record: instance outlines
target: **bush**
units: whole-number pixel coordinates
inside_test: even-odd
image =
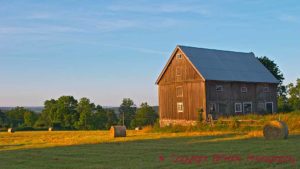
[[[240,127],[240,123],[238,119],[236,118],[235,118],[231,121],[230,126],[230,128],[233,129],[238,129]]]
[[[19,126],[21,127],[17,127],[16,130],[17,131],[31,131],[36,130],[32,127],[24,126]]]
[[[142,128],[142,132],[147,133],[149,133],[153,131],[153,127],[151,125],[147,125],[149,126],[146,126]]]
[[[40,118],[35,122],[34,127],[37,128],[46,128],[47,126],[45,121]]]
[[[200,123],[203,122],[203,112],[204,112],[203,108],[200,108],[198,111],[198,120]]]
[[[170,126],[161,127],[157,128],[159,127],[156,127],[152,130],[155,132],[166,132],[175,133],[182,132],[186,131],[186,127],[185,126],[175,125],[168,125]]]
[[[58,130],[62,129],[61,123],[59,122],[53,122],[51,126],[53,129]]]

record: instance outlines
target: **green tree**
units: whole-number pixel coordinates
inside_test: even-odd
[[[266,56],[262,56],[264,57],[259,57],[257,58],[270,72],[274,75],[276,79],[278,79],[280,83],[282,83],[284,79],[284,78],[283,74],[279,68],[279,67],[274,61],[270,59]]]
[[[24,113],[27,112],[31,112],[30,110],[26,109],[23,107],[17,107],[12,109],[7,112],[7,115],[9,122],[10,127],[18,127],[23,125],[24,123]]]
[[[96,111],[93,115],[93,128],[96,129],[106,129],[107,118],[105,109],[104,109],[99,105],[96,106]]]
[[[292,107],[290,105],[287,97],[283,96],[278,96],[278,112],[290,112],[292,111]]]
[[[278,94],[278,98],[277,103],[278,101],[278,111],[281,112],[287,112],[291,111],[291,108],[289,104],[288,103],[287,90],[287,86],[283,85],[284,76],[278,65],[272,60],[265,56],[261,57],[256,58],[273,74],[275,78],[279,80],[279,82],[277,90]]]
[[[45,118],[45,114],[41,113],[43,114],[38,115],[37,119],[34,125],[35,128],[45,128],[50,126],[50,122],[49,124],[45,119],[47,118]]]
[[[92,124],[93,116],[93,111],[95,110],[95,106],[93,102],[92,104],[89,99],[85,98],[81,98],[78,104],[77,109],[77,110],[79,114],[79,120],[76,124],[77,128],[82,129],[91,129],[93,128]]]
[[[284,76],[278,65],[272,60],[267,57],[268,56],[264,56],[262,57],[257,57],[258,60],[270,71],[277,80],[279,80],[278,91],[279,96],[284,96],[285,98],[283,99],[287,99],[286,98],[287,91],[286,86],[283,85]]]
[[[36,122],[37,118],[37,116],[34,112],[28,111],[26,112],[24,112],[24,117],[23,115],[24,121],[24,126],[29,127],[33,127],[35,122]]]
[[[8,119],[5,113],[0,110],[0,128],[7,127],[8,127]]]
[[[293,110],[300,110],[300,79],[297,79],[295,86],[293,83],[292,83],[288,85],[288,92],[290,97],[288,98],[288,102],[290,106],[291,106]]]
[[[112,126],[117,124],[118,123],[118,119],[116,114],[115,114],[114,110],[110,109],[107,109],[106,112],[107,121],[106,124],[106,129],[108,129]]]
[[[57,110],[56,114],[57,116],[62,118],[60,122],[62,127],[69,129],[71,129],[75,128],[75,122],[78,121],[79,117],[79,112],[78,114],[77,107],[78,101],[72,96],[61,96],[57,101]]]
[[[113,110],[109,109],[103,109],[99,104],[98,106],[97,104],[95,113],[93,113],[92,122],[92,129],[100,129],[104,130],[105,129],[109,129],[112,125],[116,125],[118,123],[118,119],[117,116]]]
[[[120,114],[118,115],[120,115],[119,120],[120,118],[119,124],[123,124],[123,116],[124,118],[124,124],[126,127],[130,127],[131,121],[134,119],[136,111],[136,107],[133,101],[129,98],[124,98],[121,105],[120,104],[119,110]]]
[[[61,122],[63,120],[63,116],[57,112],[58,106],[57,101],[53,99],[49,100],[46,100],[44,103],[44,108],[41,115],[38,120],[38,124],[37,125],[41,127],[42,126],[46,126],[50,127],[55,122]],[[46,124],[41,124],[44,123]]]
[[[158,115],[152,107],[150,106],[145,102],[146,103],[142,103],[139,109],[138,109],[134,119],[131,123],[131,127],[143,126],[150,125],[154,125],[154,124],[158,117]]]
[[[47,100],[44,103],[44,109],[39,119],[38,120],[39,124],[36,125],[43,125],[42,122],[43,122],[47,123],[45,125],[49,127],[54,125],[58,127],[62,127],[66,129],[71,129],[75,128],[75,124],[79,119],[79,114],[77,110],[78,101],[72,96],[62,96],[56,100],[55,99]]]

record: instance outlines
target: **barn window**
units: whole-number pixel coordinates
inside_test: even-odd
[[[243,93],[247,93],[247,87],[241,87],[241,92]]]
[[[179,97],[183,97],[183,87],[181,86],[177,86],[176,89],[176,96]]]
[[[252,102],[244,102],[243,105],[243,110],[245,114],[247,114],[252,112]]]
[[[182,73],[181,68],[182,67],[176,67],[176,76],[181,76]]]
[[[177,59],[182,59],[182,55],[180,54],[178,54],[176,55]]]
[[[263,90],[265,92],[269,92],[269,90],[270,92],[269,87],[264,87]]]
[[[177,105],[177,112],[183,112],[184,111],[184,107],[182,102],[178,102]]]
[[[221,85],[216,85],[216,91],[218,92],[222,92],[223,90],[223,86]]]
[[[241,113],[242,111],[242,104],[240,103],[235,103],[235,113]]]
[[[265,109],[267,113],[273,113],[273,102],[266,102],[265,105]]]

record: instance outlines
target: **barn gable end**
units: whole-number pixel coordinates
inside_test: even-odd
[[[200,108],[205,110],[206,106],[205,99],[205,85],[204,80],[199,72],[198,72],[185,55],[179,48],[176,48],[172,54],[168,62],[160,76],[157,81],[157,83],[159,86],[159,108],[161,123],[162,125],[166,125],[168,123],[176,123],[180,124],[188,122],[195,121],[198,119],[198,112]],[[183,108],[183,111],[178,110],[178,104],[182,104]]]

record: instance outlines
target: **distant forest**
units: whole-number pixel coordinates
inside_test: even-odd
[[[55,129],[74,130],[85,130],[108,129],[113,125],[126,125],[127,128],[132,128],[150,125],[154,125],[154,124],[158,118],[158,106],[151,107],[146,102],[137,107],[130,98],[124,98],[121,103],[120,107],[103,107],[90,102],[89,98],[82,98],[78,101],[72,96],[63,96],[55,100],[56,99],[46,100],[43,107],[4,107],[0,108],[0,129],[4,130],[11,127],[15,128],[18,130],[33,130],[44,129],[51,127]]]
[[[36,113],[41,113],[44,108],[43,106],[34,106],[30,107],[22,107],[28,110],[32,111]],[[0,107],[0,111],[1,110],[4,112],[10,111],[11,110],[17,107]]]
[[[31,106],[29,107],[27,106],[22,107],[28,110],[32,111],[36,113],[42,113],[42,112],[44,108],[43,106]],[[118,115],[120,113],[119,110],[120,107],[119,107],[103,106],[103,109],[109,109],[114,110],[114,112]],[[6,112],[15,108],[17,107],[0,107],[0,111],[1,110],[4,112]],[[155,111],[156,112],[158,113],[158,106],[151,106]],[[16,106],[19,107],[21,106]]]

